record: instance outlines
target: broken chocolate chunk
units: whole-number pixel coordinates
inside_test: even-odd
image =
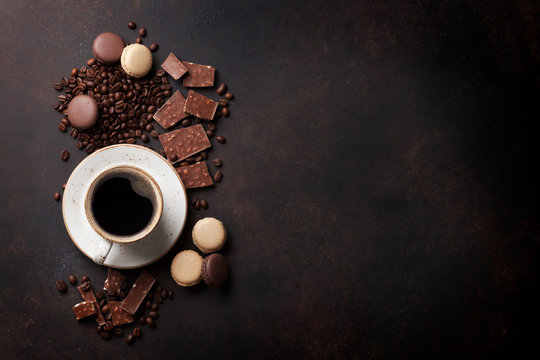
[[[209,120],[213,120],[215,114],[219,103],[205,96],[194,91],[190,90],[187,98],[185,104],[184,112],[191,114],[201,119]]]
[[[126,277],[120,273],[111,268],[108,268],[108,275],[106,281],[105,279],[103,290],[105,290],[109,295],[114,296],[120,296],[122,288],[126,280]]]
[[[91,287],[89,282],[87,282],[89,287],[87,291],[83,290],[84,284],[79,285],[77,288],[80,294],[84,301],[97,303],[97,300]],[[96,307],[97,313],[95,316],[96,320],[99,325],[101,325],[105,324],[105,320],[99,308],[100,307]]]
[[[154,114],[153,118],[164,128],[167,129],[173,126],[181,120],[189,116],[190,115],[184,112],[185,104],[185,99],[178,90],[177,90],[158,111]]]
[[[123,304],[119,301],[109,301],[110,312],[111,312],[112,317],[112,321],[115,326],[126,324],[130,323],[134,321],[134,318],[120,306]]]
[[[86,317],[97,314],[96,304],[95,302],[83,301],[73,306],[72,309],[75,315],[77,320],[79,320]]]
[[[143,271],[137,279],[133,285],[129,293],[120,306],[131,315],[135,314],[135,313],[152,287],[156,280],[152,275],[145,271]]]
[[[213,185],[213,182],[208,170],[206,162],[199,162],[192,165],[180,167],[176,169],[181,178],[184,185],[187,189],[192,188],[198,188]]]
[[[188,68],[171,52],[164,62],[162,63],[161,67],[177,81],[183,75],[188,72]]]
[[[202,65],[190,62],[182,61],[183,65],[188,69],[188,73],[183,77],[183,87],[210,87],[214,85],[215,68],[211,66],[207,65]]]
[[[208,148],[211,146],[210,142],[202,125],[198,124],[193,126],[188,127],[166,133],[159,136],[159,140],[161,143],[168,159],[173,163],[179,161]]]

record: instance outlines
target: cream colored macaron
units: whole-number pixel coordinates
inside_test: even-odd
[[[194,244],[205,254],[215,252],[221,249],[225,243],[227,238],[227,234],[224,226],[222,222],[212,217],[208,217],[200,220],[196,223],[193,229],[192,234]]]
[[[171,274],[174,280],[178,285],[186,287],[194,285],[200,282],[202,278],[201,271],[203,260],[201,256],[196,252],[192,250],[184,250],[177,254],[174,258],[171,265]]]
[[[149,49],[144,45],[135,43],[127,46],[124,48],[121,57],[121,63],[122,67],[127,74],[136,78],[140,78],[146,75],[150,70],[152,66],[152,55]]]

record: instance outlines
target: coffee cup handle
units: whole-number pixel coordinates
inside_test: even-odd
[[[94,262],[99,265],[103,265],[105,261],[112,246],[112,242],[109,241],[103,238],[102,238],[99,244],[98,249],[93,258]]]

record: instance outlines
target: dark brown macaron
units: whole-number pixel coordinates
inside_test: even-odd
[[[125,47],[125,43],[122,38],[118,35],[110,32],[106,32],[101,34],[96,37],[93,43],[92,50],[95,57],[99,61],[104,64],[114,64],[119,62],[124,48]]]
[[[214,253],[204,258],[202,265],[201,273],[203,281],[209,286],[220,286],[227,280],[229,271],[227,262],[224,256],[218,253]]]
[[[73,127],[80,129],[88,129],[95,125],[98,117],[98,106],[96,101],[93,97],[86,95],[79,95],[72,99],[68,106],[68,117],[70,122]]]

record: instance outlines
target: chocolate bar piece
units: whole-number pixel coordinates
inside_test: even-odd
[[[122,301],[121,307],[131,315],[135,314],[140,305],[143,301],[155,282],[157,280],[151,275],[147,271],[143,271],[139,276],[136,281],[133,285],[129,293],[126,298]]]
[[[89,302],[93,302],[97,304],[97,301],[95,295],[91,286],[89,282],[87,283],[80,284],[82,285],[77,286],[77,288],[82,297],[84,301]],[[103,325],[105,324],[105,320],[99,307],[100,306],[96,306],[97,313],[95,316],[96,321],[99,325]],[[87,287],[85,286],[88,286],[87,291],[82,289]]]
[[[205,96],[194,91],[190,90],[187,98],[185,104],[184,112],[191,114],[199,118],[207,120],[213,120],[215,114],[219,103]]]
[[[172,163],[182,160],[192,155],[202,151],[210,147],[211,145],[207,135],[202,125],[198,124],[196,125],[165,133],[159,136],[159,140],[162,145],[168,160]]]
[[[202,65],[190,62],[182,61],[183,65],[188,69],[188,74],[184,76],[183,81],[183,87],[210,87],[214,85],[215,68],[211,66],[207,65]]]
[[[94,302],[83,301],[73,306],[72,309],[75,315],[77,320],[79,320],[86,317],[97,314],[96,303]]]
[[[105,280],[103,289],[110,295],[115,296],[121,296],[122,288],[126,280],[126,277],[120,273],[111,268],[108,268],[108,275],[106,280]]]
[[[180,176],[184,185],[187,189],[192,188],[198,188],[213,185],[213,181],[209,173],[208,168],[206,162],[202,161],[204,162],[199,162],[192,165],[179,167],[176,169]]]
[[[178,90],[177,90],[158,111],[154,114],[153,118],[164,128],[167,129],[173,126],[181,120],[189,116],[190,115],[184,112],[185,103],[185,99]]]
[[[134,321],[134,318],[127,312],[121,307],[122,303],[121,301],[109,301],[109,305],[111,313],[112,319],[113,324],[116,326],[130,323]]]
[[[163,62],[161,66],[163,70],[164,70],[168,73],[176,80],[177,80],[188,71],[188,68],[171,52],[164,62]]]

